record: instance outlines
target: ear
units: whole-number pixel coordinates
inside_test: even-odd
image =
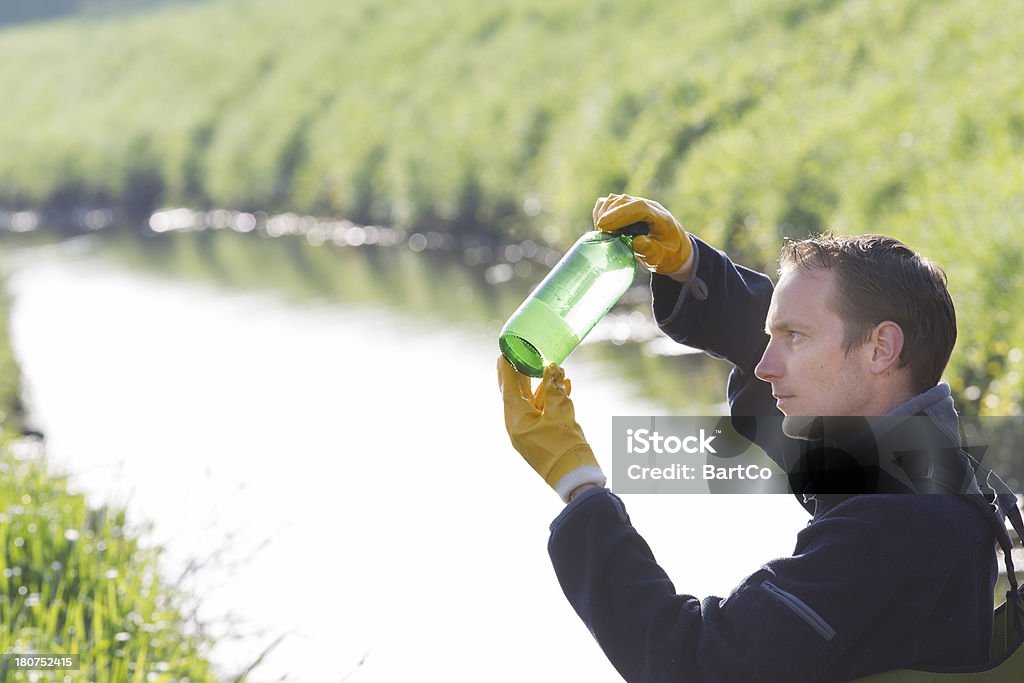
[[[897,323],[890,321],[883,321],[876,326],[872,334],[870,345],[872,352],[870,363],[871,371],[876,374],[883,374],[898,363],[905,341],[903,330]]]

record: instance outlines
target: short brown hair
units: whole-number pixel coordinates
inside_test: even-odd
[[[920,393],[936,385],[940,380],[956,341],[956,317],[953,303],[948,291],[946,274],[939,265],[917,254],[909,247],[897,239],[881,235],[837,236],[824,234],[797,241],[786,239],[780,257],[780,274],[793,267],[807,271],[822,268],[834,271],[836,278],[836,295],[830,305],[845,323],[844,347],[847,353],[866,342],[875,326],[884,321],[893,321],[901,327],[905,340],[898,367],[910,367],[914,389]]]

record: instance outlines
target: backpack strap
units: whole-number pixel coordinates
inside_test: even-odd
[[[968,449],[963,449],[974,470],[979,483],[985,482],[990,492],[966,497],[979,506],[992,529],[1003,554],[1007,578],[1010,588],[1007,594],[1007,608],[1012,610],[1013,627],[1020,634],[1024,634],[1024,596],[1016,579],[1012,556],[1013,544],[1006,525],[1008,520],[1018,539],[1024,544],[1024,519],[1018,506],[1017,497],[1006,483],[994,472],[989,468],[985,467],[971,455]]]

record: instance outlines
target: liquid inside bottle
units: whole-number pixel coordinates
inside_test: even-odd
[[[561,364],[633,283],[637,266],[631,247],[632,238],[627,235],[618,236],[595,230],[583,235],[508,320],[500,333],[499,344],[502,353],[521,373],[534,377],[542,376],[544,367],[551,363]]]

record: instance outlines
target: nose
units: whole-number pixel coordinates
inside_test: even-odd
[[[754,370],[755,376],[765,382],[772,382],[780,378],[783,373],[783,368],[777,353],[773,342],[769,342],[760,360]]]

